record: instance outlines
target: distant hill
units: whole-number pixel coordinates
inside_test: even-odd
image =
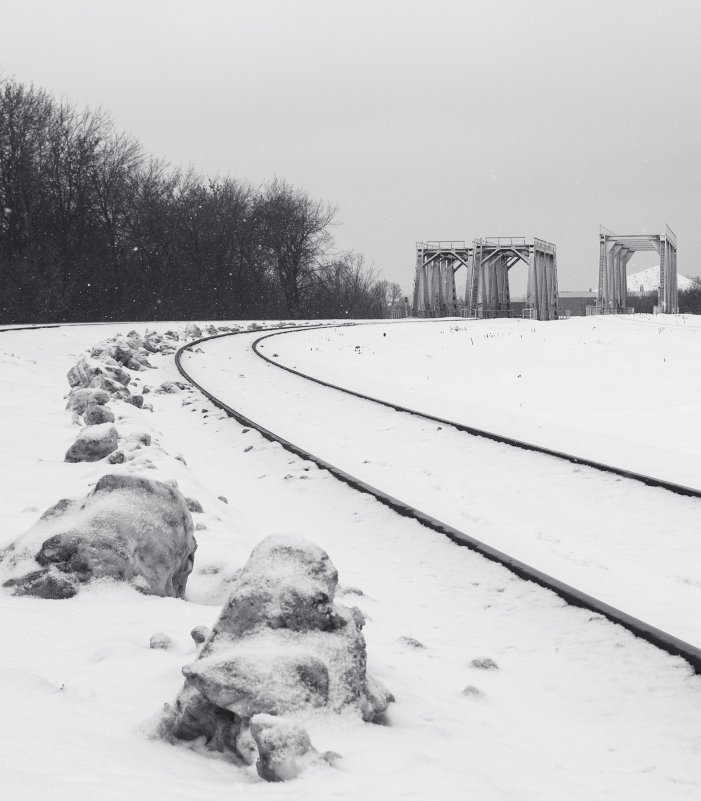
[[[657,291],[659,284],[659,265],[641,271],[627,275],[627,288],[629,293],[639,293],[641,289],[645,292]],[[678,288],[681,291],[697,286],[696,282],[685,276],[678,274],[677,278]]]

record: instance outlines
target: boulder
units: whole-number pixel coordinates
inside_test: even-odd
[[[203,513],[203,508],[200,502],[196,499],[190,496],[186,496],[186,501],[189,511],[193,513]]]
[[[91,402],[88,405],[83,415],[83,418],[86,425],[92,426],[107,423],[115,423],[115,415],[107,406],[95,404]]]
[[[349,712],[367,721],[379,720],[393,699],[389,692],[366,674],[366,645],[361,630],[365,621],[360,611],[334,602],[338,574],[325,551],[306,540],[272,536],[260,542],[232,583],[232,592],[195,662],[182,668],[186,682],[173,707],[169,708],[163,723],[163,735],[172,740],[203,737],[209,748],[231,752],[235,759],[250,763],[250,755],[241,750],[251,739],[245,735],[257,715],[307,715],[313,709],[327,709],[334,712]],[[282,737],[278,747],[258,747],[264,778],[286,773],[270,766],[284,751]],[[268,718],[259,730],[263,743],[272,724]],[[274,739],[278,737],[272,729],[269,736]]]
[[[104,405],[109,401],[110,397],[108,393],[100,389],[82,388],[78,388],[71,391],[68,397],[66,408],[67,409],[79,415],[83,414],[89,404]]]
[[[121,464],[125,462],[125,455],[123,451],[118,449],[109,454],[108,459],[109,464]]]
[[[194,323],[189,323],[185,329],[185,334],[186,338],[191,339],[197,339],[202,337],[202,332],[200,328]]]
[[[198,625],[192,629],[190,633],[192,638],[196,645],[200,645],[205,642],[207,638],[211,633],[210,629],[203,625]]]
[[[143,339],[143,346],[146,351],[153,353],[160,353],[163,343],[162,337],[155,333],[150,333]]]
[[[67,375],[70,387],[86,387],[93,386],[92,381],[96,376],[103,375],[124,386],[128,385],[131,379],[129,375],[121,368],[117,362],[109,358],[96,359],[94,358],[82,357],[69,371]]]
[[[170,636],[164,633],[160,632],[151,636],[149,643],[149,648],[159,650],[168,650],[172,648],[173,642]]]
[[[175,394],[180,392],[188,387],[188,385],[182,382],[165,381],[155,390],[156,394]]]
[[[109,422],[97,425],[88,425],[82,430],[77,439],[66,452],[65,461],[70,462],[97,461],[102,459],[117,449],[118,441],[117,429]]]
[[[138,445],[147,447],[151,445],[152,439],[151,435],[147,432],[143,431],[136,431],[131,433],[126,437],[125,444],[132,446]]]
[[[122,400],[127,400],[131,394],[128,388],[122,384],[103,374],[96,374],[92,379],[89,386],[96,389],[103,391],[112,397]]]
[[[137,408],[143,408],[144,402],[143,395],[130,395],[130,397],[126,399],[126,402],[129,403]]]
[[[183,598],[196,547],[191,516],[179,491],[166,483],[131,475],[108,474],[101,478],[90,493],[81,500],[61,501],[45,513],[38,522],[1,554],[0,563],[13,574],[5,585],[13,587],[16,594],[27,594],[42,597],[67,597],[66,585],[72,586],[74,594],[79,586],[93,579],[104,578],[129,582],[146,594]],[[56,592],[53,588],[59,578],[63,583]]]
[[[305,709],[327,706],[329,701],[329,670],[327,664],[312,652],[299,647],[295,641],[284,643],[278,636],[256,637],[251,643],[243,642],[229,649],[218,648],[208,655],[183,668],[183,673],[190,684],[198,689],[203,696],[216,706],[228,709],[246,720],[261,712],[280,715]]]
[[[253,717],[250,723],[250,731],[257,747],[258,755],[256,766],[259,776],[265,780],[273,782],[285,781],[296,777],[307,767],[314,764],[324,764],[325,760],[312,745],[307,731],[300,725],[294,722],[270,715],[261,714]]]
[[[134,349],[139,349],[143,347],[143,338],[137,331],[133,329],[127,333],[126,338]]]

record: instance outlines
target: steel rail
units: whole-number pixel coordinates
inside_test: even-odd
[[[268,429],[222,401],[197,382],[183,366],[182,355],[192,348],[209,340],[251,332],[240,331],[203,337],[181,347],[175,354],[175,364],[181,376],[204,395],[211,403],[241,424],[257,431],[268,441],[277,443],[291,453],[316,465],[355,490],[371,496],[393,511],[445,536],[456,544],[465,547],[502,566],[520,578],[534,583],[556,594],[569,605],[587,610],[623,627],[637,637],[670,654],[684,659],[696,673],[701,675],[701,649],[628,614],[480,541],[363,481]],[[332,327],[319,325],[292,329],[284,328],[255,340],[254,347],[261,340],[278,333]],[[347,391],[311,378],[320,384]],[[304,378],[304,375],[288,368],[283,368]],[[354,395],[365,398],[358,393],[349,391]]]
[[[451,427],[468,434],[517,448],[545,455],[642,483],[648,486],[659,488],[681,495],[701,499],[701,490],[592,460],[571,454],[484,430],[465,424],[419,411],[405,406],[361,393],[357,391],[328,382],[284,365],[261,352],[258,344],[266,339],[304,329],[296,328],[277,331],[257,338],[252,346],[253,351],[262,359],[278,368],[315,383],[347,394],[385,406],[399,412],[419,417]]]

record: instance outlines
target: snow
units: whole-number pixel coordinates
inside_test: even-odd
[[[58,498],[80,496],[105,472],[138,468],[154,479],[176,479],[182,492],[203,502],[195,565],[185,600],[144,596],[125,586],[98,582],[71,600],[52,602],[0,593],[0,687],[3,790],[13,799],[216,799],[234,793],[240,798],[328,799],[478,798],[482,801],[616,798],[691,799],[699,797],[701,682],[686,665],[591,614],[565,605],[560,599],[393,512],[227,418],[195,393],[150,396],[154,414],[113,402],[120,436],[146,429],[154,439],[141,461],[109,468],[103,463],[66,464],[62,456],[77,432],[65,407],[66,370],[99,338],[140,325],[130,324],[101,328],[78,327],[0,334],[0,359],[4,380],[0,437],[0,548],[12,541]],[[262,537],[275,533],[308,538],[328,551],[340,574],[339,600],[359,606],[367,618],[368,669],[396,694],[387,726],[367,725],[345,716],[313,713],[305,724],[315,748],[342,753],[338,766],[312,768],[283,786],[265,784],[249,769],[150,738],[162,704],[171,701],[182,684],[181,667],[196,658],[190,629],[215,622],[230,579]],[[451,453],[456,434],[426,426],[426,443],[395,412],[380,420],[363,410],[360,425],[380,424],[352,444],[359,431],[332,390],[302,390],[301,380],[267,366],[248,351],[254,333],[208,343],[187,360],[207,387],[220,386],[253,417],[304,444],[327,444],[326,452],[353,462],[377,439],[370,472],[378,484],[390,473],[407,474],[405,489],[413,491],[415,462],[398,463],[411,449],[423,455],[422,481],[429,487],[444,480],[429,440],[442,434]],[[412,362],[400,350],[394,385],[385,359],[347,354],[341,346],[377,336],[384,329],[356,327],[337,340],[335,332],[297,333],[268,342],[285,359],[283,348],[301,349],[307,336],[326,349],[325,370],[353,364],[353,380],[377,379],[378,391],[410,383]],[[545,468],[503,458],[505,490],[483,497],[471,474],[461,474],[462,492],[475,522],[501,528],[500,507],[528,500],[513,494],[532,471],[547,479]],[[157,369],[136,376],[152,385],[179,379],[171,357],[154,356]],[[415,351],[417,336],[433,337],[440,325],[383,328]],[[685,512],[676,507],[672,519],[663,502],[655,527],[688,525]],[[608,353],[628,353],[629,342],[618,329],[610,329]],[[175,645],[167,651],[148,647],[154,632],[168,633]],[[520,508],[522,523],[547,506],[538,496]],[[388,442],[405,439],[411,448],[379,454]],[[473,659],[494,659],[499,669],[483,670],[471,665]],[[439,395],[442,371],[434,352],[436,391]],[[664,400],[664,381],[651,386]],[[468,335],[442,334],[456,344]],[[163,331],[173,323],[149,325]]]
[[[632,293],[647,292],[657,291],[659,287],[659,280],[660,266],[656,265],[641,271],[627,275],[627,290]],[[678,273],[677,280],[678,290],[685,291],[699,285],[695,281],[683,275]]]
[[[253,354],[245,336],[204,343],[204,355],[187,356],[186,367],[201,384],[235,408],[298,445],[398,499],[589,594],[692,643],[701,642],[701,619],[687,612],[701,603],[701,582],[694,569],[701,561],[698,525],[701,501],[476,437],[349,396],[276,369]],[[701,330],[678,325],[664,330],[625,318],[599,321],[582,318],[546,323],[516,320],[456,322],[411,322],[280,334],[261,343],[262,351],[280,362],[324,379],[440,416],[574,453],[701,487],[697,454],[701,448],[701,430],[691,422],[700,382],[693,368],[701,343]],[[658,443],[656,421],[663,414],[679,417],[680,395],[687,395],[689,430],[675,425],[667,443]],[[639,397],[650,425],[637,425],[632,405]]]

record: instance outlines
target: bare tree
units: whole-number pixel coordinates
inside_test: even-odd
[[[304,294],[310,287],[314,273],[319,269],[321,260],[330,248],[331,238],[328,230],[336,215],[335,207],[322,201],[312,199],[302,190],[292,187],[285,182],[276,179],[264,187],[260,203],[260,211],[263,224],[266,251],[286,302],[287,312],[292,319],[300,316]]]

